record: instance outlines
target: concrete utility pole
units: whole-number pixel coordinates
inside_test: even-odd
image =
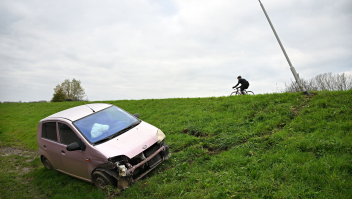
[[[275,30],[263,5],[260,0],[258,0],[267,19],[273,31],[280,46],[289,64],[291,71],[292,72],[294,77],[302,92],[307,95],[310,96],[309,92],[305,89],[304,85],[302,85],[302,84],[297,73],[295,69],[292,65],[290,60],[279,38]]]

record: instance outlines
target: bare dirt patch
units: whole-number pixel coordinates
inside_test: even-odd
[[[33,169],[26,167],[24,167],[24,169],[23,167],[20,173],[20,174],[24,174],[29,172]]]
[[[31,151],[17,148],[9,147],[3,147],[5,148],[0,148],[0,157],[13,156],[15,157],[10,157],[10,159],[7,164],[11,164],[13,169],[9,170],[6,171],[9,172],[16,172],[20,174],[20,175],[25,174],[33,170],[33,168],[28,167],[22,164],[25,163],[29,163],[35,160],[36,157],[39,157],[39,152],[37,151]],[[19,158],[15,156],[20,156],[25,158],[25,160],[20,163],[19,163],[15,161]]]
[[[17,155],[26,157],[30,157],[37,156],[39,155],[38,151],[32,151],[26,150],[10,147],[6,147],[4,148],[0,148],[0,156],[4,156]]]

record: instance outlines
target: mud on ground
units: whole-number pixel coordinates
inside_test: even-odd
[[[15,163],[17,158],[16,156],[20,156],[25,158],[24,163],[29,163],[33,161],[37,157],[39,157],[39,152],[37,151],[32,151],[21,149],[10,147],[3,147],[5,148],[0,148],[0,157],[3,157],[12,156],[8,161],[9,164],[13,164],[13,169],[8,170],[5,172],[17,172],[20,174],[24,174],[29,172],[33,169],[32,168],[23,166],[17,163]]]

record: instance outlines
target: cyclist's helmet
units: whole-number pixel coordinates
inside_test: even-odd
[[[241,78],[241,76],[236,77],[239,78]]]

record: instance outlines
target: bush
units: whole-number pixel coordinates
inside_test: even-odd
[[[320,74],[311,79],[308,80],[300,79],[301,82],[305,87],[308,91],[321,91],[325,90],[332,91],[346,91],[352,89],[352,75],[346,74],[345,73],[339,74],[333,74],[331,72],[327,73]],[[301,91],[296,81],[291,81],[291,83],[285,85],[283,92],[301,92]]]
[[[53,97],[51,101],[52,102],[62,102],[66,100],[66,95],[64,93],[62,88],[58,89],[53,95]]]

